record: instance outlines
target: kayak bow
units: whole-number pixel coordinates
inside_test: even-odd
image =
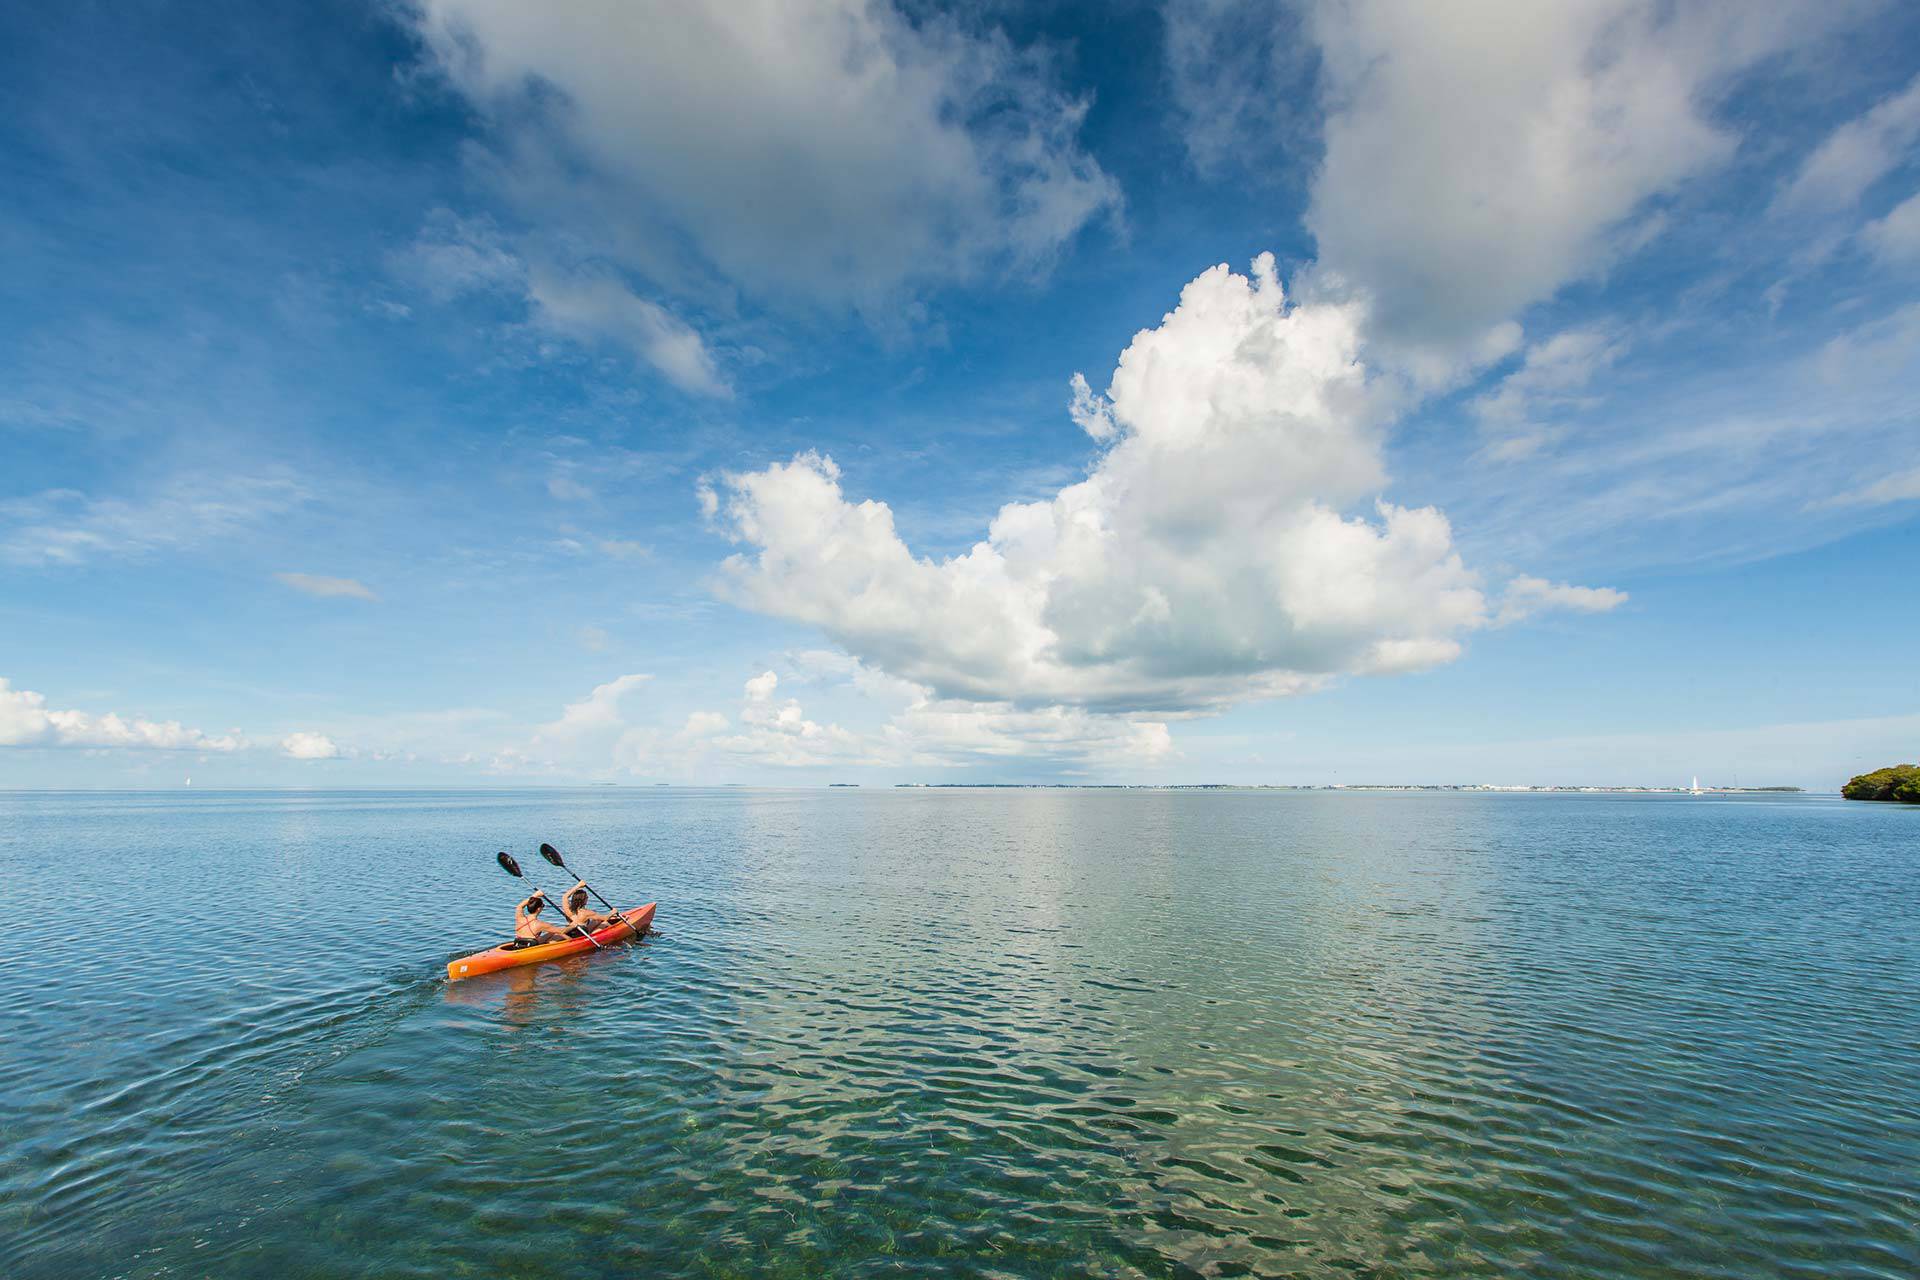
[[[594,932],[591,937],[578,936],[527,947],[497,946],[448,962],[448,980],[456,981],[502,970],[566,957],[595,949],[595,942],[604,947],[643,935],[651,925],[657,904],[649,903],[621,913],[621,918]]]

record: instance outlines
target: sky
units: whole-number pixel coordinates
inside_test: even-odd
[[[1851,773],[1920,756],[1920,423],[1920,9],[1858,0],[1122,1],[1100,4],[830,0],[211,3],[11,6],[0,37],[0,787],[300,787],[899,782],[1687,784],[1836,788]]]

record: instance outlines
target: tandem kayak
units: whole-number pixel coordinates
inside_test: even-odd
[[[595,950],[596,941],[603,948],[643,935],[651,925],[657,904],[649,903],[621,913],[621,919],[611,923],[587,937],[582,936],[518,948],[507,945],[497,946],[448,962],[448,979],[455,981],[511,968],[558,959]]]

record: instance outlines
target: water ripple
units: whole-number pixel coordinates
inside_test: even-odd
[[[1905,1276],[1920,1272],[1920,910],[1910,816],[1820,802],[1705,805],[1609,798],[1123,793],[600,792],[463,795],[0,796],[0,867],[31,896],[80,892],[126,917],[107,939],[49,938],[0,962],[20,1009],[0,1060],[0,1272],[12,1277],[385,1275],[692,1276]],[[520,888],[490,869],[491,850],[546,838],[590,863],[597,883],[661,901],[660,932],[641,945],[447,986],[439,966],[493,932]],[[173,906],[184,885],[247,905],[244,923]],[[39,855],[60,848],[58,886]]]

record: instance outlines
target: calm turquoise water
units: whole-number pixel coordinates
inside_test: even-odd
[[[1920,1268],[1920,811],[1823,799],[1045,791],[595,791],[478,794],[0,795],[0,860],[19,943],[0,964],[10,1023],[0,1042],[0,1274],[16,1277],[159,1276],[1099,1275],[1912,1277]],[[491,855],[554,840],[613,898],[661,901],[657,936],[644,946],[449,987],[443,962],[492,939],[518,893]],[[54,902],[83,908],[85,938],[37,922]]]

